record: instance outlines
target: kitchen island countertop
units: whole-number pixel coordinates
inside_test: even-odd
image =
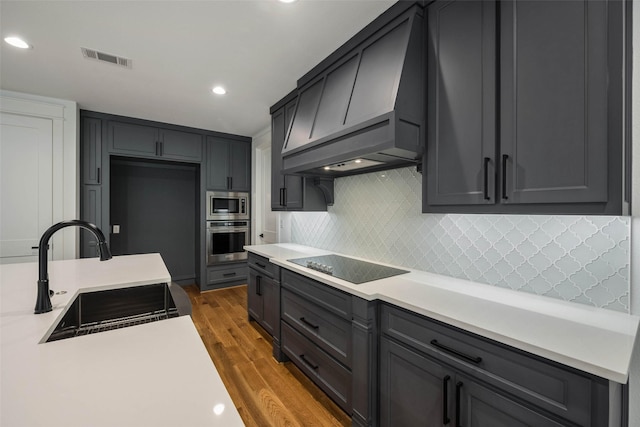
[[[242,426],[242,421],[189,316],[184,316],[136,326],[47,343],[40,343],[55,325],[67,306],[79,292],[169,282],[171,278],[159,253],[116,257],[103,263],[96,258],[49,262],[49,275],[52,291],[67,291],[52,297],[53,312],[37,315],[33,314],[36,299],[37,263],[0,265],[0,291],[1,389],[0,426],[141,426],[145,425],[164,426]]]
[[[360,284],[354,284],[288,261],[292,259],[328,254],[333,252],[295,244],[246,245],[248,251],[267,258],[273,263],[364,299],[384,301],[479,335],[621,384],[626,383],[640,318],[633,315],[493,286],[392,265],[410,271],[410,273]],[[363,259],[355,256],[341,254],[352,258]]]

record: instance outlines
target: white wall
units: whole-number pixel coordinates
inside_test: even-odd
[[[77,103],[70,101],[9,91],[0,90],[0,108],[7,112],[51,119],[53,126],[53,133],[52,137],[61,139],[60,144],[54,144],[54,147],[62,147],[53,150],[53,216],[53,223],[66,220],[79,218],[79,139],[78,112]],[[78,231],[76,227],[63,229],[53,236],[53,259],[73,259],[78,257]]]

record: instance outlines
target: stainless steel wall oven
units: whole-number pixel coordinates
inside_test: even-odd
[[[243,248],[250,243],[250,233],[249,235],[250,223],[248,220],[235,220],[233,221],[207,221],[206,232],[207,265],[214,265],[223,263],[243,260],[247,259],[247,253]]]

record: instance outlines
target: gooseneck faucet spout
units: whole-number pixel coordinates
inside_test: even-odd
[[[90,231],[96,238],[101,261],[110,260],[112,256],[107,244],[105,237],[101,230],[93,224],[85,221],[77,220],[63,221],[53,225],[44,232],[39,243],[39,275],[36,304],[34,312],[38,314],[49,312],[52,308],[49,289],[47,252],[49,247],[48,243],[52,235],[57,231],[63,228],[71,226],[76,226]]]

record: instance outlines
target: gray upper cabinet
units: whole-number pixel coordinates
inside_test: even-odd
[[[495,111],[496,3],[491,1],[476,2],[462,1],[435,2],[428,10],[428,31],[430,43],[428,43],[428,139],[426,159],[426,201],[428,205],[495,204],[495,158],[496,152]]]
[[[82,148],[82,160],[81,164],[82,170],[82,183],[97,185],[101,184],[102,165],[102,120],[97,118],[85,117],[81,121],[81,128],[83,145]]]
[[[424,160],[423,212],[500,213],[541,213],[620,214],[622,210],[622,125],[619,107],[622,101],[622,29],[623,15],[620,2],[578,0],[545,2],[508,0],[499,2],[441,1],[428,6],[428,134]]]
[[[607,2],[587,0],[582,1],[539,2],[535,1],[506,1],[501,3],[501,135],[501,171],[503,187],[500,196],[502,203],[560,203],[607,202]]]
[[[272,114],[272,199],[272,210],[299,210],[303,208],[302,194],[303,182],[304,177],[293,175],[286,175],[281,172],[282,166],[282,158],[281,153],[285,138],[286,133],[290,125],[296,105],[296,100],[295,98]]]
[[[251,185],[250,171],[251,169],[251,144],[244,141],[238,141],[208,136],[207,141],[207,190],[236,191],[250,191]]]
[[[290,94],[271,109],[272,117],[272,154],[271,171],[272,175],[271,184],[271,205],[273,211],[327,211],[327,204],[332,204],[333,196],[333,179],[322,178],[323,189],[316,185],[315,177],[304,177],[297,175],[282,174],[282,151],[287,133],[289,132],[297,104],[297,98]],[[328,197],[331,202],[326,201]]]
[[[129,156],[193,162],[200,162],[202,158],[202,135],[195,133],[158,128],[156,127],[116,121],[108,121],[108,128],[109,153]]]

